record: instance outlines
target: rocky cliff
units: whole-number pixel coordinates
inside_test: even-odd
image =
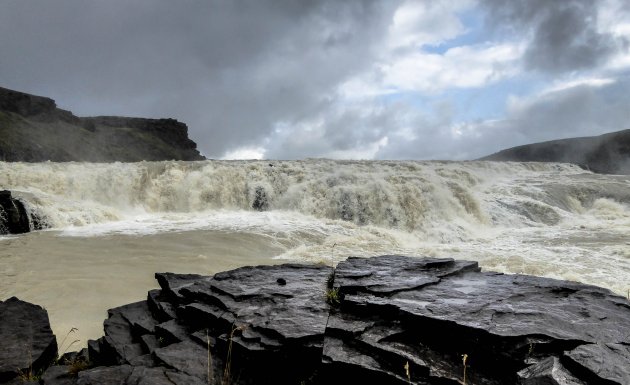
[[[485,157],[479,160],[505,161],[562,162],[578,164],[594,172],[610,174],[630,174],[630,130],[624,130],[594,137],[572,138],[531,144],[510,148]]]
[[[162,290],[150,290],[147,300],[109,310],[104,326],[105,336],[90,343],[82,352],[67,354],[46,370],[45,359],[50,363],[51,335],[45,311],[12,298],[0,305],[0,383],[16,383],[33,378],[24,375],[34,370],[41,374],[40,385],[135,384],[332,384],[541,385],[630,384],[630,301],[603,288],[531,276],[481,272],[476,262],[388,255],[371,258],[348,258],[333,271],[328,266],[291,264],[242,268],[208,277],[190,274],[155,274]]]
[[[57,162],[72,161],[103,162],[119,161],[124,162],[170,160],[204,160],[197,150],[195,142],[189,139],[186,125],[173,119],[151,119],[103,116],[80,118],[67,111],[57,108],[54,100],[7,89],[0,87],[0,161],[19,161],[30,162],[53,161]]]

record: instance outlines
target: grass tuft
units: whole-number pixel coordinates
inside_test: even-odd
[[[326,301],[329,305],[334,306],[336,306],[340,304],[340,299],[339,288],[328,288],[325,293],[326,297]]]
[[[212,360],[210,345],[210,342],[208,329],[206,329],[207,349],[207,361],[208,359],[207,368],[207,375],[208,385],[212,385],[214,381],[213,377],[212,368],[213,365]]]
[[[463,368],[463,379],[462,384],[465,385],[466,385],[466,376],[467,362],[468,356],[467,354],[463,354],[462,356]]]
[[[64,344],[65,344],[70,334],[74,333],[79,330],[73,326],[68,332],[64,338],[59,346],[59,350],[62,354],[58,355],[56,362],[57,360],[58,362],[59,356],[64,354],[68,351],[70,347],[79,342],[81,341],[77,339],[76,339],[71,342],[64,348]]]
[[[69,368],[68,369],[68,373],[72,376],[77,376],[79,372],[80,372],[89,368],[90,367],[90,363],[79,358],[76,359],[68,363]]]
[[[27,382],[32,381],[39,382],[43,371],[42,369],[38,372],[34,372],[33,367],[32,353],[29,347],[29,361],[30,363],[28,369],[24,371],[18,368],[18,378],[23,382]]]
[[[222,385],[229,385],[233,383],[232,378],[231,366],[232,364],[232,353],[233,339],[235,332],[239,331],[243,331],[246,327],[246,325],[242,325],[237,327],[233,326],[229,339],[228,350],[226,358],[225,365],[222,382]]]

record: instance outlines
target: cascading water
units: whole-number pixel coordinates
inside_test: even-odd
[[[606,190],[588,186],[594,181],[587,178],[578,179],[575,175],[591,175],[575,166],[559,164],[408,162],[360,162],[315,160],[290,162],[172,162],[111,164],[55,163],[32,164],[0,163],[0,186],[11,190],[27,202],[30,210],[38,213],[49,227],[62,228],[72,225],[86,225],[125,219],[138,214],[181,213],[195,213],[214,210],[290,211],[319,218],[338,219],[361,225],[371,225],[413,232],[429,232],[448,223],[457,224],[450,234],[442,232],[441,237],[463,236],[465,232],[479,227],[552,225],[584,204],[589,205],[597,198],[610,197],[622,202],[630,200],[630,194],[624,195],[625,181],[607,180]]]
[[[62,320],[86,317],[87,309],[94,308],[93,327],[84,337],[98,337],[103,309],[139,299],[153,283],[152,275],[156,270],[207,274],[240,265],[292,261],[332,263],[351,255],[367,256],[394,253],[478,260],[483,268],[508,273],[524,273],[579,281],[606,287],[625,295],[630,286],[630,177],[594,174],[569,164],[474,162],[419,162],[306,160],[302,161],[243,161],[153,162],[99,164],[75,163],[0,163],[0,189],[11,190],[50,230],[0,239],[0,298],[15,295],[47,306],[60,335],[65,327],[78,326]],[[76,304],[65,306],[58,298],[72,298],[76,292],[82,293],[81,314],[71,314]]]

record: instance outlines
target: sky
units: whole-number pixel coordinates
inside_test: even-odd
[[[178,119],[188,125],[191,138],[205,157],[219,159],[293,159],[316,158],[355,159],[474,159],[512,146],[561,138],[596,135],[630,128],[630,2],[621,0],[257,0],[0,0],[0,86],[56,99],[58,106],[81,116],[112,115]]]

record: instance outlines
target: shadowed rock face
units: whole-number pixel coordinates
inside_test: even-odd
[[[221,383],[228,378],[235,384],[337,384],[360,383],[399,384],[462,384],[465,376],[467,384],[630,384],[630,302],[602,288],[575,283],[528,276],[481,272],[476,262],[397,256],[382,256],[371,258],[350,258],[337,266],[332,280],[330,267],[318,265],[288,265],[247,267],[217,274],[212,277],[166,273],[156,275],[162,290],[151,290],[147,300],[110,310],[104,325],[105,337],[89,343],[89,352],[74,353],[73,359],[88,356],[94,367],[71,377],[57,366],[46,371],[44,384],[135,384],[139,383],[172,384]],[[326,302],[325,290],[336,290],[341,301],[332,306]]]
[[[149,119],[105,116],[81,118],[75,116],[70,112],[56,108],[55,102],[51,99],[10,90],[0,87],[0,161],[23,161],[28,162],[55,161],[59,162],[72,161],[105,162],[120,161],[124,162],[170,160],[204,160],[196,148],[196,144],[188,138],[188,131],[186,125],[173,119]]]
[[[19,234],[28,232],[32,230],[38,230],[42,229],[42,224],[40,218],[34,213],[29,212],[22,201],[13,197],[10,191],[2,190],[0,193],[0,235],[5,234]]]
[[[31,373],[36,374],[48,366],[57,355],[57,346],[55,337],[52,332],[46,310],[39,306],[24,302],[14,297],[4,301],[0,301],[0,383],[11,381],[20,375],[25,376]]]
[[[608,174],[630,174],[630,130],[624,130],[595,137],[573,138],[531,144],[510,148],[482,158],[479,160],[531,162],[556,162],[575,163],[594,172]]]

